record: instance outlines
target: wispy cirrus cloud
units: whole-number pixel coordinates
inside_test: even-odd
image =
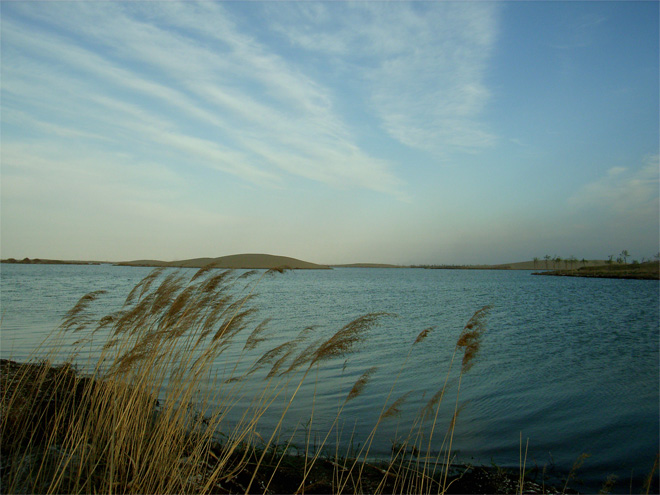
[[[43,106],[32,108],[31,118],[46,125],[63,125],[62,116],[78,114],[87,132],[94,132],[95,126],[119,141],[116,145],[148,152],[151,144],[164,156],[169,149],[172,161],[180,163],[185,155],[190,165],[220,170],[257,183],[279,185],[287,173],[335,186],[366,188],[402,197],[403,182],[394,174],[393,165],[360,149],[334,108],[327,90],[261,41],[242,33],[222,4],[162,4],[158,10],[147,4],[54,4],[43,10],[29,5],[13,6],[17,14],[3,18],[3,40],[7,56],[3,57],[3,89],[9,108],[27,108],[33,96],[41,98]]]
[[[385,6],[361,3],[340,5],[314,4],[295,9],[295,15],[270,7],[280,23],[277,28],[292,44],[310,52],[323,54],[329,58],[331,68],[357,80],[370,101],[370,110],[379,120],[383,129],[392,137],[411,147],[440,152],[450,149],[469,151],[492,145],[497,137],[478,119],[491,95],[484,81],[487,64],[497,36],[497,5],[480,3],[393,3]]]

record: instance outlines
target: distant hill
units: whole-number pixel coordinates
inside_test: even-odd
[[[189,268],[200,268],[209,265],[219,268],[232,269],[268,269],[277,268],[300,269],[330,269],[330,266],[316,264],[289,257],[271,255],[267,254],[238,254],[214,258],[198,258],[168,262],[156,260],[140,260],[121,262],[116,264],[122,266],[174,267]]]

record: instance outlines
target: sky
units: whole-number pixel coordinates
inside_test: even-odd
[[[313,2],[309,1],[189,2],[0,1],[1,44],[0,81],[0,256],[113,261],[144,259],[174,260],[262,252],[320,263],[497,264],[552,256],[603,259],[627,249],[633,259],[649,258],[659,252],[659,2],[475,2]]]

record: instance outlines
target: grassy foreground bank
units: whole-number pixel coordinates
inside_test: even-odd
[[[527,467],[522,443],[519,472],[455,465],[452,447],[462,381],[478,355],[489,307],[478,309],[458,334],[452,359],[434,375],[440,376],[437,392],[424,405],[388,459],[373,463],[370,448],[381,424],[397,416],[408,395],[396,393],[397,375],[369,436],[355,449],[325,448],[338,431],[343,407],[362,393],[375,369],[366,370],[352,386],[324,438],[313,444],[294,445],[294,437],[284,435],[288,408],[293,404],[304,381],[330,360],[349,359],[368,339],[369,330],[388,314],[367,314],[345,325],[329,338],[306,328],[288,342],[269,348],[267,322],[252,325],[254,290],[263,274],[201,269],[191,276],[177,272],[153,271],[130,292],[121,310],[98,318],[92,308],[101,291],[87,294],[66,315],[61,326],[30,364],[0,361],[0,431],[2,435],[0,477],[2,493],[513,493],[554,493],[541,482],[534,484],[524,478]],[[217,376],[214,365],[230,345],[242,348],[241,360],[256,355],[246,368],[236,363],[229,375]],[[263,384],[238,421],[227,419],[246,392],[246,382]],[[273,429],[264,432],[260,422],[277,399],[284,399],[285,407]],[[408,357],[425,342],[433,328],[421,331],[409,346]],[[96,349],[78,371],[71,363],[87,349]],[[78,337],[64,361],[59,357],[69,334]],[[439,417],[440,404],[449,401],[453,413],[450,418]]]
[[[106,484],[102,473],[89,477],[90,466],[80,466],[82,452],[63,451],[66,442],[61,435],[72,426],[78,414],[94,414],[85,398],[85,391],[108,386],[81,375],[68,365],[51,366],[47,363],[19,363],[9,360],[0,360],[0,382],[4,395],[12,398],[11,408],[3,411],[3,461],[0,473],[0,492],[6,493],[89,493],[102,490]],[[325,454],[317,458],[310,471],[308,461],[298,448],[277,445],[267,452],[255,479],[254,493],[304,493],[315,494],[338,493],[336,484],[342,472],[353,469],[343,493],[399,493],[403,488],[397,480],[405,466],[401,465],[395,469],[386,461],[365,461]],[[204,493],[245,493],[254,468],[264,451],[256,446],[240,446],[225,463],[236,467],[229,476],[220,477],[208,487],[204,477],[214,472],[214,461],[223,457],[226,446],[212,440],[208,445],[209,457],[198,466],[199,472],[194,475],[182,473],[177,481],[152,480],[149,484],[161,487],[168,483],[175,492]],[[494,466],[457,465],[452,467],[445,493],[516,493],[519,483],[519,473]],[[524,493],[561,493],[558,489],[527,478],[524,484]],[[118,477],[114,492],[133,493],[136,487]],[[200,440],[190,431],[189,446],[178,464],[187,464],[195,442]],[[98,448],[98,439],[91,439],[84,449]],[[33,445],[29,453],[15,443],[24,444],[26,440]],[[306,484],[301,486],[306,472]],[[158,410],[154,402],[154,414]],[[565,493],[576,493],[569,489]]]

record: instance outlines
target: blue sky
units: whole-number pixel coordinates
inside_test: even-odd
[[[321,263],[505,263],[550,255],[603,258],[627,248],[634,258],[650,257],[659,250],[658,147],[659,131],[659,3],[651,2],[34,2],[1,2],[1,257],[119,260],[151,258],[169,260],[250,252],[279,254]]]

